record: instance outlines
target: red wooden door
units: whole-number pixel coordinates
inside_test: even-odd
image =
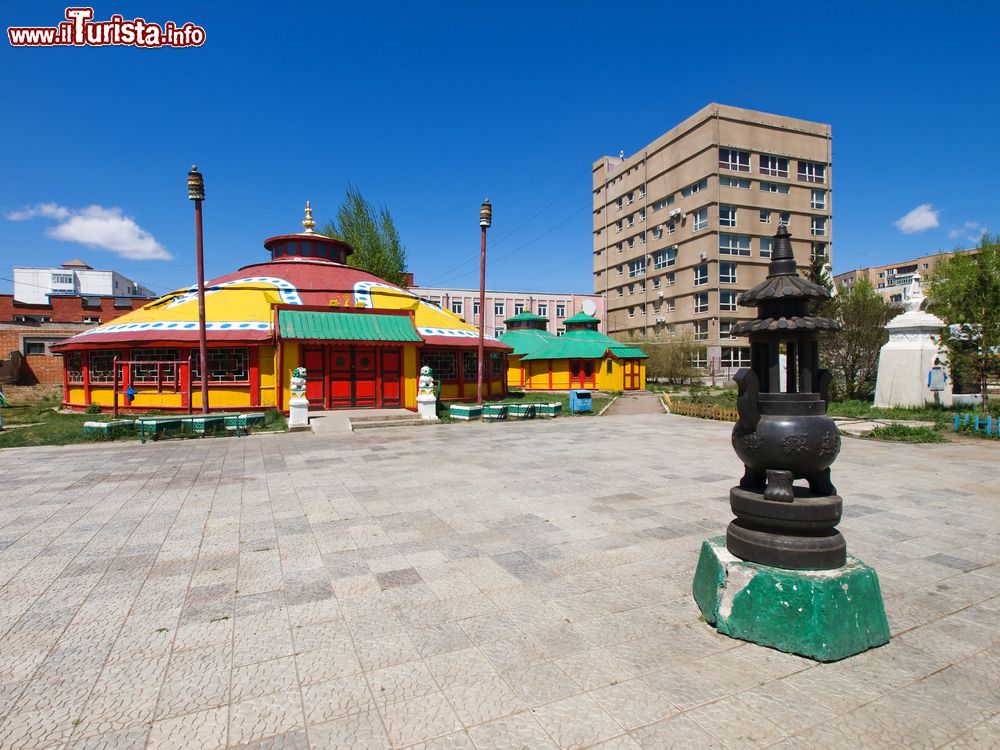
[[[401,350],[397,348],[387,348],[381,350],[381,407],[401,406],[402,398]]]
[[[578,360],[570,361],[570,386],[576,388],[595,387],[595,372],[593,360]]]
[[[377,351],[373,348],[356,348],[354,352],[354,395],[353,406],[372,407],[376,406],[377,384]]]
[[[330,385],[329,390],[330,394],[329,403],[329,408],[344,407],[352,406],[352,381],[351,350],[347,348],[331,348],[330,353]]]
[[[323,408],[325,404],[325,391],[326,373],[324,351],[321,347],[303,347],[301,356],[302,366],[306,368],[306,397],[311,407]]]

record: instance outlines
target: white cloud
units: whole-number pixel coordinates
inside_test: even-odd
[[[952,239],[962,238],[967,241],[973,243],[978,243],[981,239],[983,234],[989,231],[989,228],[978,222],[974,221],[966,221],[962,227],[951,229],[948,233],[948,237]]]
[[[29,206],[19,211],[12,211],[5,214],[7,219],[13,221],[21,221],[26,220],[40,216],[61,220],[69,216],[69,210],[62,206],[52,203],[44,203],[33,206]]]
[[[57,225],[45,231],[47,235],[58,240],[80,243],[92,247],[105,249],[131,260],[173,259],[172,255],[147,231],[141,228],[132,217],[125,216],[121,208],[93,205],[80,209],[71,209],[52,203],[45,203],[27,207],[19,211],[6,212],[6,219],[13,221],[22,221],[40,216],[57,220]]]
[[[912,234],[921,232],[938,227],[939,223],[938,217],[940,210],[936,209],[930,204],[921,204],[896,221],[894,223],[901,232],[905,234]]]

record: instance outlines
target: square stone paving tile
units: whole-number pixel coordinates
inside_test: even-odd
[[[476,423],[339,434],[303,433],[214,440],[29,448],[0,453],[0,748],[77,750],[116,748],[419,748],[426,750],[592,748],[987,748],[1000,747],[1000,536],[1000,496],[986,478],[995,476],[995,446],[970,442],[917,446],[845,439],[833,475],[845,503],[842,527],[850,549],[879,571],[893,639],[889,645],[834,664],[823,664],[726,638],[701,621],[689,590],[702,539],[723,533],[729,520],[728,491],[742,473],[725,424],[659,414],[485,425]]]

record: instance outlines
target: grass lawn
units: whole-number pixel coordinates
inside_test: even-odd
[[[83,435],[83,423],[89,421],[110,421],[114,418],[109,414],[61,413],[54,410],[60,406],[59,398],[47,397],[36,401],[26,402],[9,402],[8,406],[2,408],[3,421],[6,429],[0,433],[0,448],[7,448],[46,445],[63,445],[96,442],[107,442],[103,438]],[[253,428],[253,431],[274,431],[286,429],[286,419],[276,410],[269,410],[265,415],[264,425]],[[139,439],[134,430],[121,432],[117,439]],[[120,418],[127,419],[131,416],[123,413]],[[181,435],[185,437],[193,437],[194,433]],[[145,416],[154,416],[149,412],[145,412]],[[16,428],[15,425],[30,425]]]

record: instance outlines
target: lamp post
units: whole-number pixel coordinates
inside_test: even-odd
[[[187,179],[189,199],[195,201],[196,254],[199,327],[199,340],[202,413],[207,414],[209,410],[208,391],[208,367],[205,298],[203,243],[202,218],[202,205],[205,195],[203,175],[199,172],[197,166],[192,166]]]
[[[492,213],[492,207],[487,197],[481,207],[480,216],[481,238],[479,307],[480,311],[478,349],[477,396],[477,404],[481,405],[483,401],[483,385],[485,364],[484,359],[484,333],[485,311],[485,278],[486,256],[486,240],[487,228],[491,227]]]

